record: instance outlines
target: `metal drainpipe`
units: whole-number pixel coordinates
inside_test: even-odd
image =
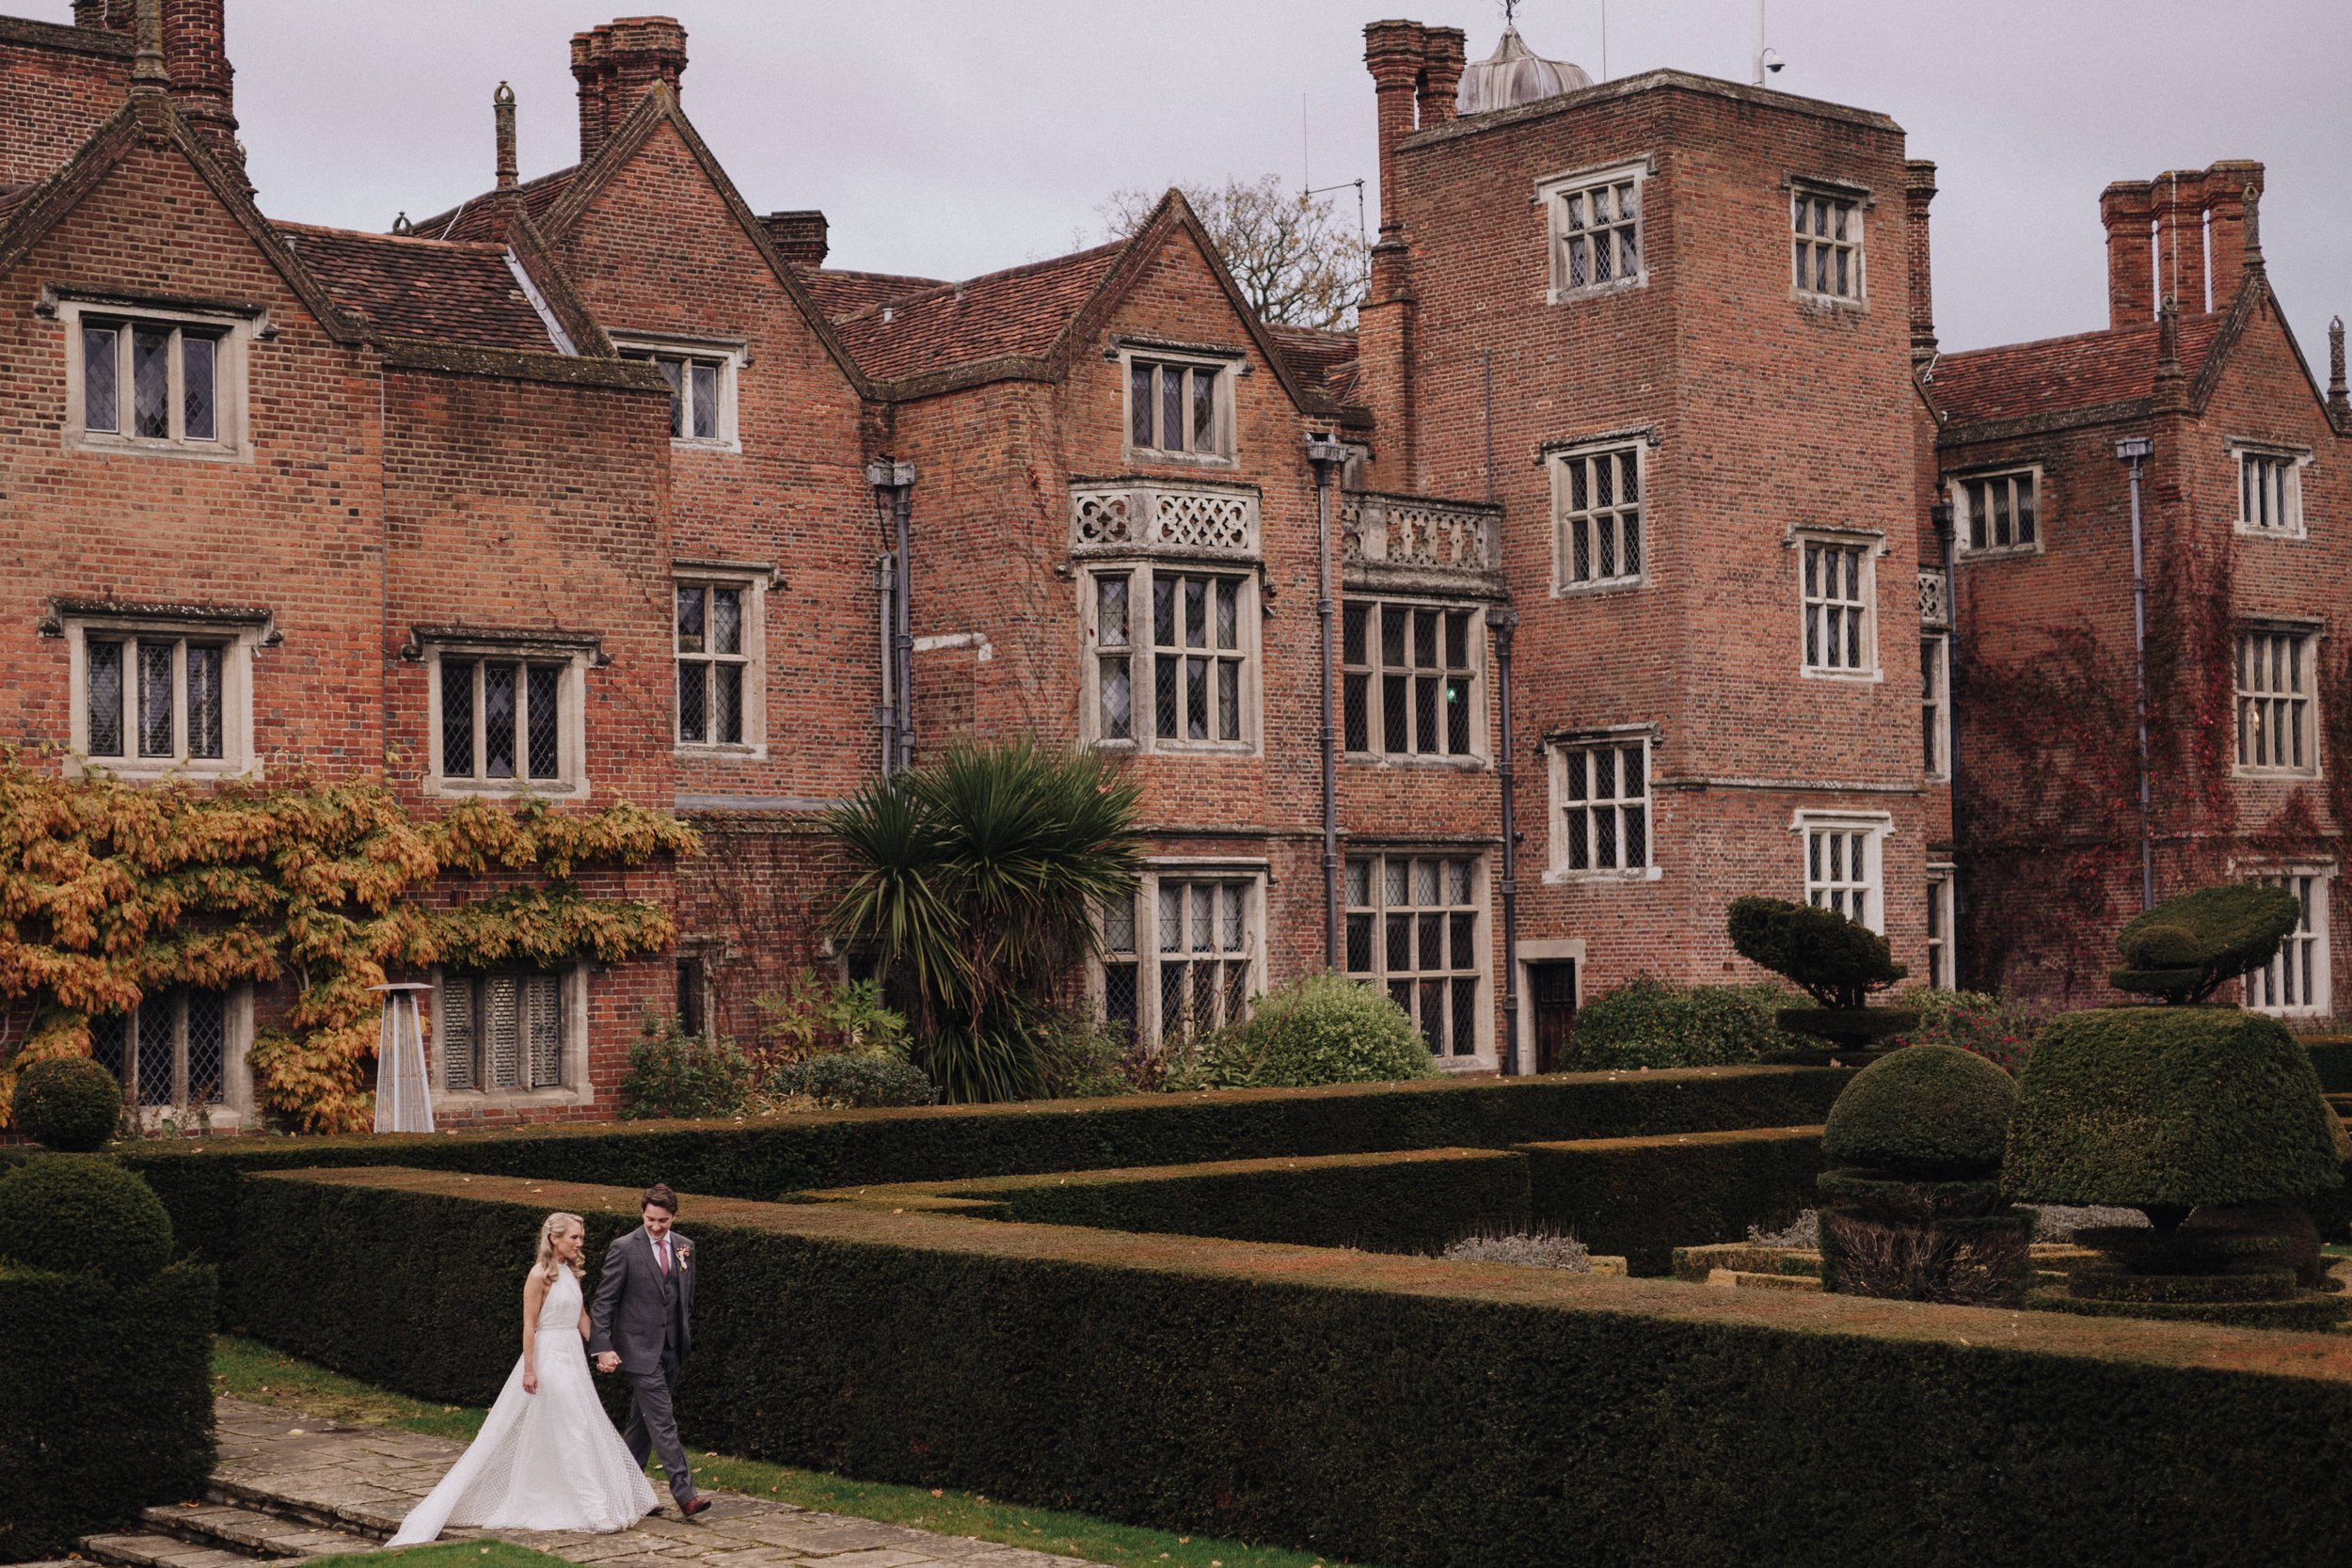
[[[1956,521],[1953,504],[1947,499],[1931,507],[1931,518],[1937,537],[1944,581],[1946,650],[1947,785],[1955,863],[1960,860],[1960,823],[1962,790],[1960,732],[1958,706],[1961,643],[1956,575]],[[1966,949],[1958,940],[1957,928],[1967,893],[1956,871],[1953,879],[1952,917],[1953,930],[1947,932],[1947,951],[1951,956],[1952,985],[1955,990],[1966,989],[1963,967]]]
[[[883,459],[867,464],[866,479],[875,491],[878,510],[888,506],[893,535],[893,626],[888,656],[892,664],[891,755],[886,759],[885,772],[912,767],[914,734],[912,696],[912,643],[910,605],[911,490],[916,479],[916,467],[911,463]]]
[[[1506,607],[1490,607],[1486,615],[1495,638],[1500,689],[1500,743],[1497,749],[1502,801],[1502,871],[1501,889],[1502,901],[1504,986],[1502,1005],[1504,1038],[1496,1053],[1501,1076],[1518,1075],[1519,998],[1517,950],[1517,834],[1515,816],[1512,653],[1518,616]]]
[[[2151,755],[2146,666],[2146,581],[2144,564],[2142,498],[2142,466],[2153,450],[2150,438],[2137,437],[2118,441],[2116,455],[2130,464],[2130,497],[2135,634],[2135,670],[2137,742],[2139,833],[2143,911],[2152,908],[2155,902],[2152,811]]]
[[[1333,679],[1333,615],[1331,537],[1333,480],[1347,454],[1344,445],[1322,436],[1309,436],[1305,451],[1315,472],[1318,531],[1318,611],[1320,633],[1320,732],[1323,855],[1327,971],[1337,974],[1341,967],[1340,869],[1336,796]]]

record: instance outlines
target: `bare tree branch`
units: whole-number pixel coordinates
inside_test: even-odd
[[[1352,326],[1366,277],[1366,254],[1359,232],[1337,210],[1331,197],[1287,193],[1279,176],[1268,174],[1253,182],[1233,178],[1220,187],[1181,186],[1244,295],[1265,322],[1331,330]],[[1106,239],[1125,238],[1139,230],[1156,208],[1163,193],[1131,189],[1116,192],[1098,209]]]

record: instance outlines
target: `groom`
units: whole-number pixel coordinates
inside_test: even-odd
[[[665,1183],[647,1188],[642,1199],[643,1227],[617,1239],[606,1252],[591,1313],[590,1351],[600,1372],[623,1371],[632,1385],[631,1415],[622,1436],[641,1468],[650,1450],[658,1451],[681,1514],[691,1518],[711,1505],[694,1490],[690,1464],[676,1433],[671,1389],[690,1344],[694,1276],[691,1243],[673,1231],[678,1198]]]

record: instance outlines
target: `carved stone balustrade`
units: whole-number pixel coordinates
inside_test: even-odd
[[[1944,630],[1950,628],[1950,598],[1947,581],[1943,572],[1923,570],[1917,573],[1918,611],[1922,629]]]
[[[1505,592],[1500,549],[1500,505],[1353,490],[1343,495],[1339,516],[1343,582],[1349,588],[1502,597]]]
[[[1072,549],[1073,556],[1142,554],[1255,561],[1260,555],[1260,499],[1255,485],[1123,477],[1072,482]]]

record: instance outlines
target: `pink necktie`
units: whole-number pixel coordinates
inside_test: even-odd
[[[671,1271],[671,1265],[668,1241],[664,1238],[659,1244],[658,1250],[660,1263],[665,1277]]]

